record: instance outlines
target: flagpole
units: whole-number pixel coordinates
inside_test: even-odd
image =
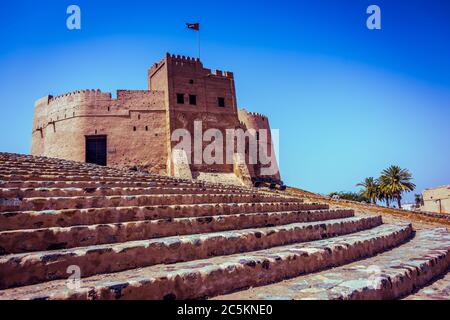
[[[201,52],[200,37],[200,30],[198,30],[198,57],[200,61],[201,59]]]

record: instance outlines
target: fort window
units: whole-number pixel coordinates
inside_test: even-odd
[[[184,104],[184,94],[180,93],[177,93],[177,104]]]
[[[110,111],[110,107],[107,107],[107,110]]]
[[[133,131],[136,131],[137,129],[135,125],[133,128]]]
[[[145,131],[148,131],[148,126],[145,126]]]
[[[225,107],[225,98],[223,97],[218,97],[218,106],[221,107]]]
[[[190,84],[194,84],[194,80],[192,79],[190,79],[189,82]]]
[[[140,113],[138,116],[138,120],[142,119],[141,118]]]
[[[197,96],[195,95],[189,95],[189,104],[192,105],[196,105],[197,103],[197,98],[196,100]]]

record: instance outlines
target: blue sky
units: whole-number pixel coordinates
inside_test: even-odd
[[[320,193],[343,190],[356,190],[355,184],[368,176],[377,176],[382,169],[394,163],[412,170],[418,191],[428,187],[450,183],[450,18],[450,1],[401,0],[379,1],[348,0],[288,1],[149,1],[63,0],[18,1],[2,0],[0,6],[0,88],[1,107],[0,128],[0,151],[29,153],[34,100],[47,94],[58,94],[79,89],[99,89],[113,92],[117,89],[146,89],[146,69],[166,52],[195,56],[197,48],[195,33],[185,28],[184,22],[201,21],[202,61],[206,66],[235,72],[238,106],[269,115],[271,127],[280,129],[280,164],[282,176],[286,183]],[[80,5],[82,15],[82,30],[70,32],[66,27],[66,8],[72,4]],[[372,3],[381,7],[382,30],[367,30],[366,25],[366,9]]]

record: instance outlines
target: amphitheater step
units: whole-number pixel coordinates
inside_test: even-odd
[[[195,188],[187,187],[183,188],[173,187],[129,187],[125,188],[121,187],[104,187],[90,188],[78,188],[74,187],[70,188],[17,188],[0,188],[0,194],[6,198],[17,198],[54,197],[94,196],[132,195],[166,194],[221,194],[230,193],[230,189],[208,188],[205,187],[201,188]],[[232,194],[257,194],[256,192],[249,190],[234,190]]]
[[[374,255],[402,243],[412,235],[412,225],[382,225],[375,228],[349,235],[323,240],[308,242],[262,250],[248,253],[217,257],[168,265],[160,265],[83,278],[79,290],[68,290],[67,280],[59,280],[0,291],[0,299],[189,299],[210,297],[252,286],[258,286],[293,277],[306,272],[312,272]],[[13,282],[20,280],[16,276]],[[16,269],[13,274],[19,274]]]
[[[210,216],[219,215],[287,211],[322,210],[330,208],[327,204],[292,202],[261,202],[259,203],[220,203],[210,204],[176,205],[140,206],[73,209],[40,211],[6,212],[0,213],[0,231],[57,227],[65,227],[77,225],[88,225],[134,221],[144,220]]]
[[[218,299],[273,299],[326,300],[330,299],[347,300],[355,300],[396,299],[409,294],[415,289],[422,286],[435,277],[440,275],[450,267],[450,233],[445,229],[429,229],[417,233],[413,240],[399,247],[375,257],[319,273],[299,277],[271,285],[249,289],[245,291],[218,297]]]
[[[0,211],[46,210],[56,210],[74,208],[86,208],[128,206],[141,206],[171,204],[192,204],[215,203],[235,203],[268,202],[275,201],[280,198],[274,195],[254,194],[159,194],[153,194],[149,195],[143,194],[128,196],[124,195],[108,196],[90,196],[58,197],[24,198],[22,199],[16,198],[0,200]],[[299,201],[299,198],[290,198],[285,201]]]
[[[380,215],[370,217],[358,217],[307,223],[298,223],[273,227],[227,231],[215,233],[198,234],[138,241],[133,241],[116,244],[108,244],[61,250],[46,251],[33,253],[5,255],[0,257],[0,289],[56,279],[65,277],[67,268],[72,265],[76,265],[80,267],[84,276],[113,272],[159,264],[164,264],[201,259],[205,259],[212,256],[226,255],[251,251],[303,241],[316,240],[359,231],[375,227],[382,223]]]
[[[450,300],[450,269],[448,269],[443,277],[437,280],[423,288],[413,294],[406,297],[405,300]]]
[[[7,189],[13,189],[17,190],[17,196],[21,196],[20,192],[25,192],[29,189],[48,189],[87,188],[145,188],[152,187],[175,188],[187,188],[191,189],[200,188],[205,188],[210,189],[212,188],[226,190],[230,192],[254,192],[254,190],[241,188],[225,185],[206,185],[202,183],[195,182],[157,181],[134,181],[130,180],[122,181],[110,181],[106,180],[102,181],[75,181],[0,181],[0,188]]]
[[[134,176],[114,173],[112,174],[92,175],[88,174],[68,175],[65,175],[63,171],[54,174],[29,174],[25,175],[9,174],[3,174],[0,176],[0,180],[9,181],[33,181],[37,180],[44,181],[72,181],[76,180],[83,181],[105,181],[109,180],[116,181],[146,181],[150,182],[154,181],[167,182],[186,182],[187,180],[168,178],[158,176],[154,177],[148,176]]]
[[[0,254],[21,253],[27,252],[70,248],[88,246],[98,244],[114,243],[172,236],[224,231],[252,228],[273,226],[294,223],[320,221],[353,217],[353,210],[313,210],[309,211],[297,211],[224,215],[198,217],[136,221],[120,223],[77,226],[62,228],[48,228],[6,231],[0,232]]]

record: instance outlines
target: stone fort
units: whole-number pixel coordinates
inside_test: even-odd
[[[260,128],[269,131],[265,141],[269,156],[274,155],[274,151],[268,118],[260,114],[238,109],[233,72],[207,69],[198,58],[186,57],[167,53],[163,59],[148,70],[148,90],[118,90],[115,99],[108,93],[97,90],[82,90],[57,96],[48,95],[36,101],[33,122],[31,154],[125,168],[138,168],[153,173],[186,178],[194,178],[224,182],[248,184],[251,178],[261,176],[262,161],[250,162],[247,148],[244,154],[239,154],[235,148],[232,163],[197,164],[191,161],[186,162],[186,158],[192,155],[183,154],[180,161],[175,161],[172,152],[177,142],[171,140],[171,133],[178,129],[185,129],[193,133],[195,121],[202,121],[203,133],[210,128],[218,129],[225,135],[227,129],[255,130],[257,139]],[[273,157],[276,167],[276,172],[271,178],[280,179],[275,157]],[[209,143],[202,142],[203,149]]]

